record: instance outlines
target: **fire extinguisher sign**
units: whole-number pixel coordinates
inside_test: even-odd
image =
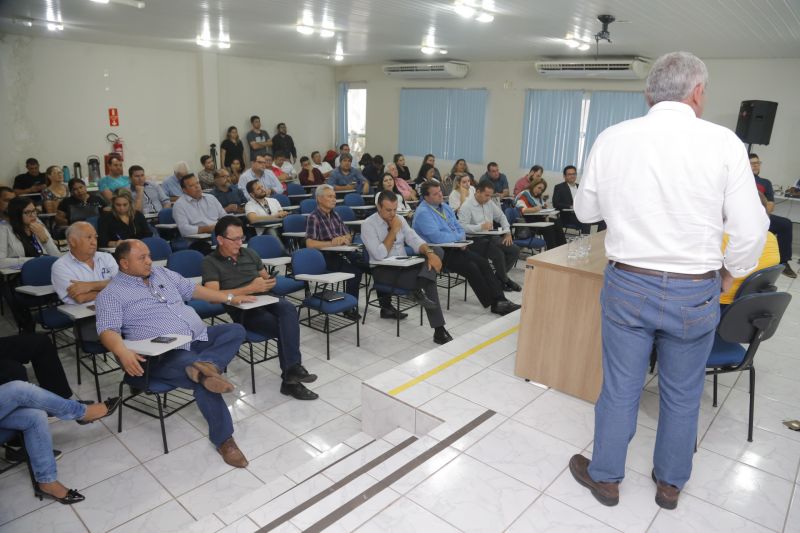
[[[115,127],[119,126],[119,118],[118,109],[116,108],[109,108],[108,111],[109,121],[109,125],[113,127]]]

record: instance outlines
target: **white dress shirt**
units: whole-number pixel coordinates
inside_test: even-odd
[[[649,269],[681,273],[697,274],[725,267],[735,277],[743,277],[756,268],[764,243],[769,220],[759,200],[745,148],[741,141],[727,128],[699,119],[690,106],[679,102],[661,102],[652,107],[645,117],[629,120],[608,128],[599,135],[589,155],[574,205],[576,216],[584,223],[605,220],[608,227],[605,243],[606,255],[611,260]],[[730,234],[730,242],[723,257],[721,246],[723,232]]]
[[[277,216],[282,210],[280,203],[275,199],[267,197],[260,201],[252,198],[245,206],[245,214],[249,215],[251,213],[259,217],[266,216]],[[256,228],[257,235],[261,235],[264,231],[264,228]],[[279,219],[274,221],[278,223]]]
[[[333,169],[327,162],[323,161],[322,161],[320,165],[312,164],[313,167],[318,169],[323,175],[324,176],[329,173],[333,171]]]
[[[391,256],[403,256],[407,255],[405,248],[406,245],[410,246],[415,253],[419,253],[419,249],[425,242],[408,224],[403,217],[399,217],[401,229],[397,234],[391,250],[387,250],[383,242],[389,232],[388,224],[382,219],[378,213],[374,213],[365,220],[361,227],[361,235],[370,260],[379,261]]]
[[[460,207],[458,214],[459,222],[464,229],[466,233],[473,233],[483,231],[481,225],[485,222],[490,222],[497,223],[506,231],[510,230],[510,225],[498,204],[490,200],[481,205],[473,195],[466,200]]]
[[[190,196],[185,194],[178,198],[173,207],[173,217],[182,236],[193,235],[199,233],[199,227],[202,226],[214,225],[219,219],[228,214],[216,198],[209,194],[204,193],[200,199],[196,200]]]

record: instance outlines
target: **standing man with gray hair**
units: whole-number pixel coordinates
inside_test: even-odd
[[[590,153],[574,203],[576,216],[585,224],[605,220],[608,227],[604,245],[609,262],[601,295],[603,378],[602,389],[595,408],[595,434],[592,460],[576,454],[569,463],[571,473],[603,505],[614,506],[619,501],[619,485],[625,474],[627,448],[636,431],[637,411],[653,345],[658,350],[660,407],[652,476],[656,484],[655,502],[664,509],[675,509],[681,489],[690,477],[706,363],[719,317],[719,295],[737,278],[745,276],[756,267],[769,223],[758,197],[744,146],[730,130],[700,119],[704,109],[708,73],[702,60],[687,52],[673,52],[658,58],[647,79],[645,94],[651,108],[647,115],[612,126],[599,135]],[[731,236],[723,256],[721,245],[723,232]]]

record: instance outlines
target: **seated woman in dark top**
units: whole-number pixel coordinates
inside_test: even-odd
[[[135,210],[130,191],[120,188],[115,191],[112,200],[112,211],[102,214],[98,223],[98,246],[103,247],[115,247],[119,241],[134,238],[139,239],[152,236],[152,232],[142,213]]]
[[[0,258],[37,257],[43,255],[59,256],[60,253],[46,227],[37,217],[37,210],[30,197],[17,197],[10,201],[7,209],[8,217],[8,224],[0,224]]]

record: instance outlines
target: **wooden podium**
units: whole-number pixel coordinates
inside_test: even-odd
[[[516,375],[593,403],[597,400],[602,385],[600,293],[603,285],[603,273],[607,263],[604,246],[605,231],[590,235],[591,249],[588,257],[577,260],[568,260],[568,246],[564,245],[527,259],[515,371]]]

